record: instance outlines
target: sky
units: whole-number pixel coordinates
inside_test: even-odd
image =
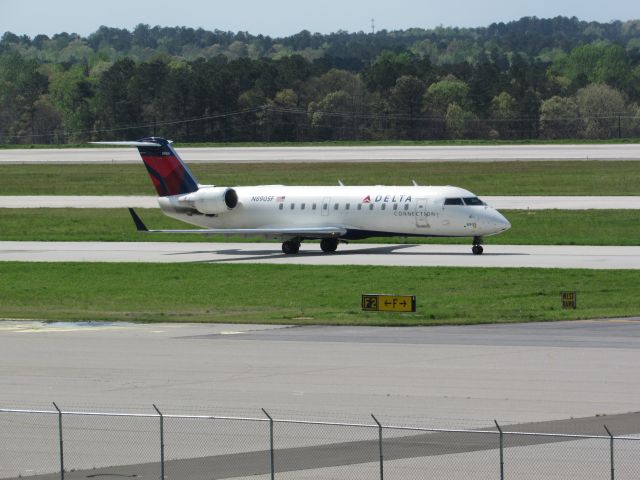
[[[101,0],[0,0],[0,34],[9,31],[19,35],[26,34],[32,37],[41,33],[49,35],[65,31],[86,36],[102,25],[132,30],[139,22],[151,25],[201,27],[206,30],[243,31],[275,37],[286,36],[305,30],[329,34],[338,30],[371,32],[371,18],[376,29],[399,30],[413,27],[430,28],[438,26],[478,27],[497,22],[506,22],[528,16],[547,18],[558,16],[575,16],[582,20],[606,21],[640,19],[638,0],[610,0],[603,2],[592,0],[364,0],[223,0]]]

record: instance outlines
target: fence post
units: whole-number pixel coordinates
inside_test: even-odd
[[[380,470],[380,480],[384,480],[384,469],[383,452],[382,429],[383,428],[381,424],[373,414],[370,415],[374,420],[378,426],[378,434],[379,432],[378,438],[379,448]]]
[[[61,480],[64,480],[64,457],[63,442],[62,419],[62,411],[58,407],[55,402],[52,402],[58,413],[59,427],[59,442],[60,464],[60,476]]]
[[[494,418],[494,422],[499,432],[500,455],[500,480],[504,480],[504,451],[503,432],[497,421]]]
[[[267,412],[263,407],[262,410],[265,415],[266,415],[269,420],[270,428],[270,462],[271,476],[271,480],[274,480],[275,475],[274,456],[274,423],[273,419]]]
[[[153,404],[153,408],[155,409],[159,416],[160,420],[160,445],[161,467],[161,473],[160,480],[164,480],[165,476],[164,467],[165,469],[165,460],[164,455],[165,457],[164,432],[164,426],[163,415],[155,404]]]
[[[614,437],[606,425],[603,425],[610,438],[610,458],[611,476],[611,480],[615,480],[614,456]]]
[[[618,138],[622,138],[621,125],[621,115],[618,115]]]

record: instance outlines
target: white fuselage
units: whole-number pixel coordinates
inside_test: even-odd
[[[268,186],[234,187],[238,200],[235,208],[212,215],[206,215],[192,208],[186,208],[181,196],[159,197],[159,205],[167,215],[203,228],[255,229],[262,228],[317,227],[344,227],[347,231],[345,239],[387,235],[410,236],[482,237],[502,232],[510,228],[510,223],[495,209],[481,203],[473,205],[465,203],[463,199],[478,199],[470,192],[460,188],[448,186],[429,187],[421,186]],[[461,199],[460,204],[455,204],[453,199]],[[206,191],[207,187],[200,187],[199,192]]]

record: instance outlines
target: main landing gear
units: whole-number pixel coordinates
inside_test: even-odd
[[[480,237],[474,237],[473,240],[472,253],[475,255],[481,255],[483,252],[482,242],[482,238]]]
[[[301,242],[298,240],[287,240],[282,243],[282,249],[283,253],[288,254],[297,254],[299,251]]]
[[[298,254],[302,240],[294,238],[294,239],[284,241],[282,244],[282,252],[285,254]],[[321,240],[320,245],[322,251],[326,253],[331,253],[336,251],[339,244],[339,238],[326,238]]]
[[[321,240],[320,245],[322,251],[326,253],[331,253],[336,251],[338,246],[339,240],[336,238],[326,238]]]

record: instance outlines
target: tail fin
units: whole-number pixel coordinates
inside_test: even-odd
[[[170,141],[159,137],[149,137],[134,141],[122,141],[90,142],[94,144],[109,145],[128,145],[137,147],[159,196],[169,196],[190,193],[198,190],[198,182],[173,148]]]
[[[169,196],[190,193],[198,190],[198,183],[177,153],[172,147],[170,142],[165,139],[157,137],[150,137],[139,140],[136,145],[144,163],[157,191],[159,196]]]

